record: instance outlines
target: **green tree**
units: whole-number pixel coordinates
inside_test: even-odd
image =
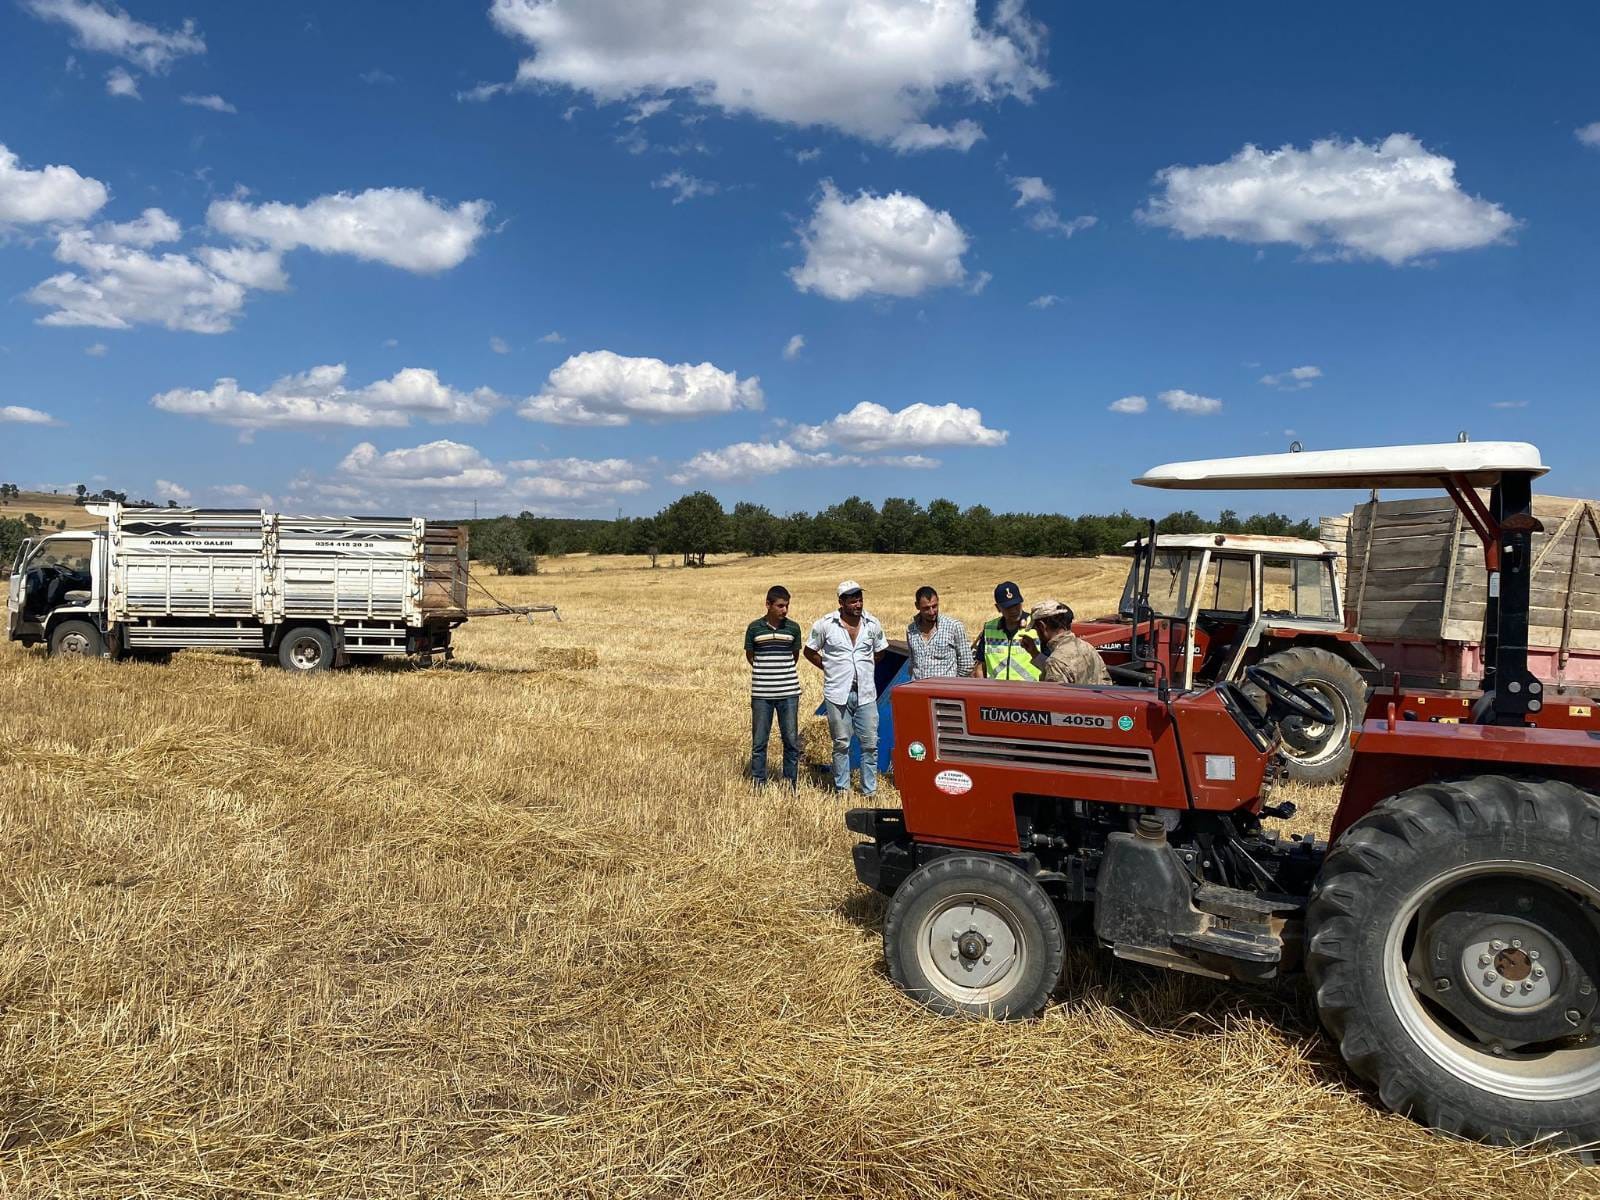
[[[13,561],[22,542],[30,536],[30,529],[24,521],[13,518],[0,518],[0,570],[8,570]]]
[[[727,517],[720,503],[709,492],[697,491],[675,501],[660,512],[657,518],[664,548],[683,555],[683,564],[704,566],[707,554],[717,552],[725,544]]]
[[[525,529],[520,521],[509,517],[503,517],[482,523],[474,533],[471,544],[471,554],[481,562],[494,568],[498,574],[537,574],[537,560],[529,546]]]
[[[735,506],[728,523],[733,546],[749,555],[758,557],[772,554],[778,551],[782,529],[779,520],[764,506],[748,502],[739,502]]]
[[[883,553],[903,553],[911,551],[916,545],[923,526],[927,523],[927,515],[919,504],[912,500],[892,497],[885,500],[877,519],[873,549]]]
[[[1208,523],[1196,513],[1191,510],[1183,510],[1169,513],[1157,522],[1157,533],[1174,534],[1194,534],[1208,531]]]

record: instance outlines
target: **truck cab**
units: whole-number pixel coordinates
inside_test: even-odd
[[[103,631],[106,585],[105,536],[96,531],[69,531],[23,541],[11,570],[8,588],[8,638],[28,646],[46,642],[54,628],[66,619],[87,620]]]

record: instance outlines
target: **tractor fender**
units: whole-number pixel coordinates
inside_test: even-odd
[[[1587,731],[1527,727],[1368,720],[1354,736],[1354,751],[1331,829],[1330,843],[1336,843],[1346,830],[1388,796],[1425,783],[1491,773],[1563,780],[1588,789],[1600,789],[1600,740]]]
[[[1271,654],[1290,647],[1307,646],[1326,650],[1345,660],[1370,679],[1382,676],[1384,666],[1363,643],[1358,635],[1347,631],[1321,633],[1270,627],[1263,632],[1259,645],[1246,655],[1246,665],[1250,665]]]

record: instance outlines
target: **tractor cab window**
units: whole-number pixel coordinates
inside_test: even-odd
[[[1264,613],[1270,617],[1325,621],[1341,621],[1335,599],[1332,558],[1319,558],[1265,559],[1263,563],[1264,597]]]
[[[1214,555],[1208,567],[1200,598],[1201,611],[1209,613],[1247,614],[1252,611],[1254,598],[1253,563],[1251,558]]]
[[[1187,615],[1191,569],[1199,559],[1185,550],[1159,548],[1159,542],[1151,566],[1149,582],[1151,610],[1159,617],[1182,617]],[[1120,606],[1120,614],[1129,617],[1133,615],[1135,598],[1143,583],[1143,560],[1137,556],[1133,561]]]
[[[18,548],[11,567],[12,574],[20,574],[33,546],[33,539],[24,539]]]

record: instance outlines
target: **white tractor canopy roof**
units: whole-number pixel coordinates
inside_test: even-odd
[[[1505,473],[1527,473],[1537,477],[1546,473],[1538,448],[1526,442],[1488,441],[1308,451],[1170,463],[1155,467],[1132,482],[1146,486],[1167,489],[1215,490],[1369,488],[1441,488],[1448,479],[1472,487],[1490,487]]]
[[[1337,554],[1336,548],[1318,541],[1288,536],[1210,533],[1192,534],[1157,534],[1157,549],[1174,549],[1199,551],[1209,549],[1245,553],[1300,557],[1331,557]],[[1137,539],[1124,543],[1124,548],[1133,549],[1138,543]]]

